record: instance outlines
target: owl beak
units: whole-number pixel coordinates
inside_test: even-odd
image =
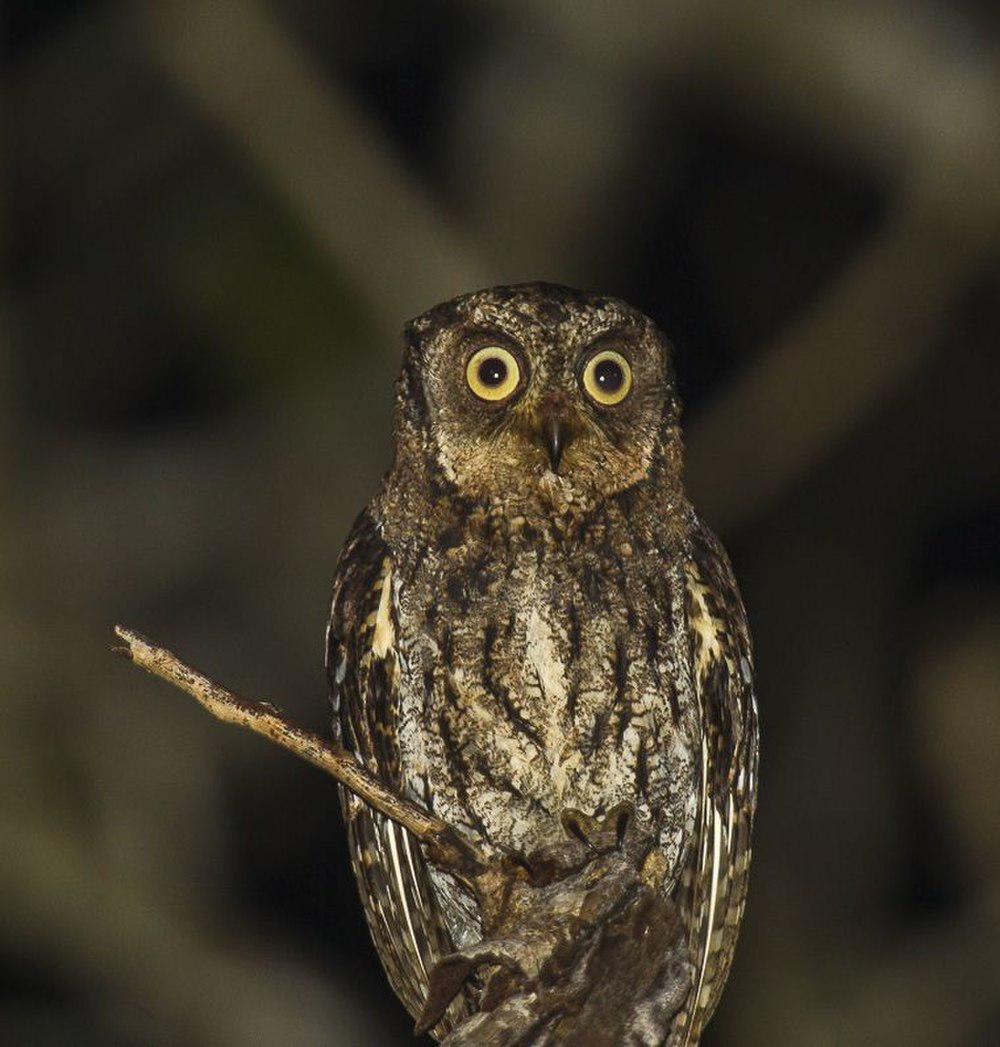
[[[558,415],[550,414],[541,422],[541,435],[546,449],[548,453],[552,471],[558,473],[560,463],[567,439],[568,431],[564,421]]]

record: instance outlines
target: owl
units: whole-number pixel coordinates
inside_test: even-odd
[[[751,646],[744,610],[726,554],[684,495],[679,407],[668,344],[650,320],[619,300],[536,283],[483,290],[437,306],[407,325],[395,410],[395,457],[382,488],[353,525],[336,568],[327,643],[327,664],[337,736],[358,759],[396,790],[471,837],[486,855],[526,854],[564,839],[559,813],[569,807],[597,816],[628,802],[663,854],[664,885],[682,915],[694,984],[670,1042],[697,1042],[726,981],[744,907],[757,785],[758,733]],[[457,882],[428,864],[415,838],[351,794],[342,792],[351,856],[370,931],[392,987],[412,1015],[424,1004],[430,972],[439,958],[482,938],[477,906]],[[476,985],[471,985],[432,1032],[439,1039],[476,1008]]]

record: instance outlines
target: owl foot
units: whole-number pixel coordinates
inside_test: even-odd
[[[630,805],[622,805],[599,817],[567,809],[561,818],[568,840],[517,859],[507,856],[488,869],[477,882],[486,933],[483,940],[442,959],[430,973],[428,997],[415,1029],[419,1033],[433,1027],[473,972],[481,971],[485,981],[479,1010],[444,1041],[452,1045],[548,1042],[579,1043],[659,1042],[649,1030],[665,1039],[672,1019],[684,1003],[691,984],[684,931],[673,901],[648,877],[649,855],[655,853],[652,834],[637,821]],[[538,1034],[519,1040],[529,1028]]]
[[[653,845],[653,828],[640,823],[631,804],[623,802],[602,815],[589,815],[574,808],[565,808],[560,815],[560,822],[566,836],[565,840],[537,849],[525,857],[511,858],[524,868],[536,886],[550,883],[580,869],[597,857],[617,850],[629,858],[638,866]]]
[[[569,836],[580,841],[594,853],[599,853],[616,848],[622,848],[629,828],[635,824],[635,814],[631,804],[623,803],[613,808],[603,817],[590,816],[576,809],[568,808],[563,811],[560,819],[563,827]]]

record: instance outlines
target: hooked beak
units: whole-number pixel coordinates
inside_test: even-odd
[[[557,414],[550,414],[542,420],[540,430],[543,444],[548,453],[552,471],[558,473],[562,456],[569,434],[564,421]]]

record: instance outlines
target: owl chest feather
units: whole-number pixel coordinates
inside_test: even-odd
[[[662,560],[606,563],[586,553],[530,549],[508,555],[456,555],[426,562],[409,584],[397,586],[400,664],[399,748],[405,787],[445,818],[487,843],[527,851],[560,837],[559,813],[568,806],[597,814],[625,801],[660,829],[663,846],[677,853],[695,818],[695,721],[687,662],[675,623],[680,615],[678,567]]]
[[[371,771],[475,840],[486,855],[530,852],[564,838],[560,815],[569,807],[595,817],[627,802],[655,836],[668,868],[662,886],[676,902],[687,935],[694,987],[676,1024],[683,1043],[696,1042],[726,979],[745,896],[757,778],[757,711],[752,689],[752,653],[746,619],[728,557],[684,496],[679,411],[668,346],[651,321],[619,301],[543,284],[489,289],[444,303],[408,324],[397,395],[394,463],[380,492],[357,520],[337,565],[327,642],[327,662],[338,736]],[[410,834],[345,791],[343,799],[354,866],[372,933],[393,987],[415,1015],[426,1000],[429,971],[454,948],[470,947],[484,937],[475,897],[431,863]],[[478,1002],[473,985],[436,1030],[443,1036]]]

